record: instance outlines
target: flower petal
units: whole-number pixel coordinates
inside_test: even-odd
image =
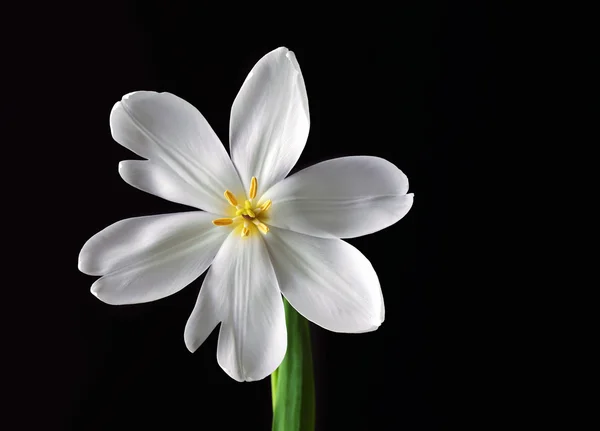
[[[287,347],[287,338],[283,302],[272,265],[265,245],[258,232],[252,232],[250,236],[242,238],[236,229],[225,241],[206,276],[198,302],[186,326],[185,343],[192,352],[205,340],[216,320],[223,320],[219,336],[217,358],[219,364],[227,374],[237,381],[249,381],[260,380],[272,373],[282,361]],[[215,318],[213,314],[215,309],[220,309]],[[227,301],[222,300],[226,295]]]
[[[232,159],[238,171],[246,189],[249,189],[252,175],[258,178],[258,196],[286,176],[296,163],[305,145],[309,130],[309,115],[308,102],[303,77],[294,53],[282,47],[267,54],[258,61],[244,82],[232,106],[230,125],[230,146]]]
[[[269,211],[267,224],[315,236],[327,238],[351,238],[369,234],[385,228],[395,223],[407,214],[413,204],[413,194],[406,194],[408,190],[408,179],[395,165],[381,158],[365,156],[332,159],[309,167],[285,179],[263,194],[259,203],[272,199],[272,205]]]
[[[110,118],[111,132],[116,141],[140,156],[171,171],[196,190],[197,197],[202,203],[202,209],[218,214],[223,214],[228,205],[223,198],[223,192],[228,189],[237,194],[244,193],[236,171],[223,146],[208,123],[199,111],[186,101],[170,93],[159,93],[147,91],[139,91],[124,96],[122,100],[114,105]]]
[[[212,332],[219,322],[223,320],[227,312],[228,288],[219,288],[219,284],[212,281],[216,276],[217,279],[224,274],[212,274],[213,270],[212,267],[207,274],[201,288],[194,308],[186,324],[184,334],[184,340],[187,348],[192,353],[200,347]]]
[[[212,223],[214,215],[199,211],[133,218],[120,221],[106,228],[89,239],[82,248],[79,257],[79,270],[87,274],[94,275],[105,275],[93,284],[91,290],[100,300],[110,304],[127,304],[147,302],[157,300],[177,292],[201,275],[208,267],[231,229],[215,227]]]
[[[310,321],[331,331],[350,333],[368,332],[377,329],[384,320],[384,302],[377,276],[369,260],[354,247],[339,239],[327,239],[314,237],[282,229],[273,228],[264,236],[281,291],[288,301],[296,310]]]
[[[198,208],[204,206],[204,201],[193,187],[176,174],[170,168],[144,160],[128,160],[119,163],[119,173],[125,182],[136,188],[146,192],[170,201]]]

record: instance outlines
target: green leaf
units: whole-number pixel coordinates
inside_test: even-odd
[[[286,355],[280,366],[271,376],[273,415],[272,431],[314,431],[315,417],[315,396],[309,322],[294,310],[284,298],[284,302],[288,339],[288,343]]]

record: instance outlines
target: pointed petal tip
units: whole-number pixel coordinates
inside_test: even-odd
[[[78,260],[78,264],[77,266],[79,271],[84,274],[88,275],[92,275],[94,274],[90,274],[86,264],[86,260],[83,258],[81,254],[80,253]]]
[[[130,99],[132,99],[139,96],[148,95],[160,94],[160,92],[144,90],[138,90],[127,93],[123,96],[122,97],[121,101],[126,101]]]
[[[224,365],[217,354],[217,362],[223,371],[230,377],[237,382],[243,383],[248,382],[253,382],[262,380],[269,376],[280,366],[283,361],[283,356],[285,356],[285,351],[284,354],[277,362],[277,365],[269,371],[263,370],[257,374],[249,374],[243,369],[238,373],[231,370]],[[287,345],[286,348],[287,351]]]
[[[80,272],[85,273],[85,252],[87,241],[86,242],[83,246],[78,255],[78,261],[77,265]]]
[[[111,109],[109,116],[109,123],[111,131],[111,135],[112,135],[114,139],[114,130],[116,121],[118,117],[119,113],[122,109],[122,103],[121,101],[117,101],[113,106]]]
[[[123,101],[117,101],[113,106],[111,109],[111,113],[110,116],[112,117],[114,112],[121,106],[122,102]]]
[[[193,340],[188,337],[187,334],[184,334],[184,342],[187,349],[192,354],[198,349],[199,345],[197,346],[194,345]]]
[[[356,324],[351,327],[343,328],[338,328],[334,329],[324,328],[333,332],[347,334],[362,334],[376,331],[381,327],[384,321],[384,316],[380,316],[379,318],[375,317],[366,321]],[[315,322],[311,322],[319,326],[322,326]]]
[[[79,271],[87,275],[96,276],[103,275],[99,268],[94,266],[94,263],[88,246],[91,240],[88,240],[83,246],[78,256],[78,261],[77,266]]]
[[[225,367],[224,367],[219,360],[218,356],[217,359],[217,361],[222,370],[230,377],[234,380],[241,383],[245,382],[244,378],[236,374],[231,372],[232,371]]]
[[[101,291],[101,287],[100,283],[97,282],[101,280],[101,278],[94,283],[92,285],[89,292],[99,300],[106,304],[111,305],[117,305],[119,304],[112,303],[102,296]]]
[[[374,320],[371,324],[371,326],[366,327],[366,328],[355,333],[359,334],[373,332],[379,329],[383,322],[384,321],[380,321]]]
[[[280,46],[267,55],[271,54],[274,55],[285,55],[285,56],[290,62],[294,68],[298,73],[302,73],[298,62],[296,58],[295,53],[286,47],[284,46]]]
[[[199,336],[196,329],[189,318],[184,331],[184,342],[187,349],[191,354],[195,353],[200,347],[204,342],[206,338]],[[211,328],[206,337],[211,334],[214,327]]]
[[[112,120],[112,115],[122,107],[124,103],[134,99],[152,95],[159,94],[154,91],[136,90],[138,91],[133,91],[126,94],[121,97],[121,100],[117,101],[113,106],[111,110],[111,114],[110,116]]]
[[[288,51],[286,54],[286,56],[296,71],[297,73],[301,73],[301,70],[299,64],[293,51]]]
[[[230,377],[236,381],[241,383],[248,382],[253,382],[262,380],[271,375],[277,368],[283,360],[283,358],[276,367],[272,370],[265,374],[264,372],[257,375],[249,375],[243,372],[243,370],[241,374],[235,373],[226,367],[220,362],[217,356],[217,361],[219,365],[226,374]]]
[[[112,304],[105,299],[101,294],[101,289],[97,280],[95,283],[93,283],[90,289],[90,293],[94,296],[100,301],[109,305],[114,305],[116,304]]]
[[[414,203],[414,193],[408,193],[405,195],[407,199],[408,199],[406,204],[407,206],[406,212],[402,217],[402,218],[409,212],[412,207]]]
[[[379,329],[382,325],[385,319],[385,309],[383,303],[380,306],[380,311],[373,313],[371,318],[364,322],[364,326],[358,324],[358,330],[350,331],[350,333],[354,333],[359,334],[373,332]]]
[[[247,376],[244,381],[247,382],[252,382],[261,380],[265,378],[267,376],[260,378],[255,378],[248,376]]]
[[[132,92],[125,94],[122,98],[122,100],[126,100],[133,97],[138,93],[141,91],[132,91]]]
[[[120,305],[128,305],[133,303],[131,302],[119,301],[118,299],[111,296],[109,291],[103,289],[105,282],[104,277],[102,277],[93,283],[90,289],[90,293],[102,302],[106,304],[115,306]]]
[[[135,163],[143,162],[147,162],[147,160],[123,160],[118,163],[117,170],[122,179],[129,184],[128,178],[132,175],[132,167],[135,168]]]

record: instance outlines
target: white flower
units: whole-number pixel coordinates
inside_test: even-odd
[[[384,304],[377,276],[370,262],[355,248],[340,239],[366,235],[388,227],[403,217],[410,210],[414,196],[408,193],[408,178],[390,162],[376,157],[345,157],[322,162],[285,178],[300,157],[309,133],[308,101],[302,74],[293,52],[280,47],[261,58],[246,79],[232,106],[230,128],[231,158],[203,116],[193,106],[173,94],[144,91],[130,93],[114,106],[109,118],[114,140],[147,160],[124,161],[119,164],[119,173],[128,184],[159,197],[204,210],[124,219],[106,228],[87,241],[79,255],[79,269],[88,275],[102,275],[91,287],[92,293],[107,304],[126,304],[150,302],[178,292],[209,269],[183,335],[188,349],[194,352],[221,321],[217,358],[224,371],[237,381],[261,380],[277,368],[286,353],[287,341],[282,294],[303,317],[324,328],[336,332],[358,333],[374,330],[384,321]]]

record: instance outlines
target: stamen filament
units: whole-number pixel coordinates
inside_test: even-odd
[[[235,207],[238,203],[234,195],[231,191],[227,190],[224,193],[224,195],[226,199],[230,204],[231,205]]]
[[[229,218],[220,218],[212,221],[212,223],[216,226],[224,226],[229,225],[233,223],[233,219]]]
[[[254,199],[256,197],[257,189],[257,181],[256,177],[252,177],[251,182],[249,193],[249,195],[250,199]]]

